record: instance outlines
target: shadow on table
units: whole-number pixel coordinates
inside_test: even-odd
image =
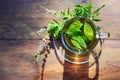
[[[90,63],[80,64],[73,64],[66,61],[64,63],[64,69],[63,76],[63,80],[98,80],[99,74],[99,60],[98,60],[100,56],[101,52],[100,50],[99,56],[95,58],[95,62],[90,65],[88,64]],[[96,65],[96,69],[94,78],[89,78],[89,68],[93,66],[94,65]]]
[[[42,66],[40,68],[39,65],[36,61],[36,65],[37,75],[34,79],[35,80],[44,80],[44,74],[45,66],[47,61],[48,53],[46,53],[45,55],[44,53],[44,58],[42,60]]]
[[[68,51],[68,55],[66,51],[65,51],[65,55],[66,59],[68,59],[72,61],[73,60],[78,60],[79,59],[81,63],[82,60],[82,62],[88,60],[89,58],[90,55],[92,56],[94,60],[93,62],[89,62],[82,64],[74,64],[67,61],[66,60],[62,61],[64,59],[60,57],[60,53],[63,53],[64,51],[63,52],[59,52],[59,54],[55,48],[56,59],[57,58],[60,64],[61,63],[63,65],[64,69],[63,72],[64,70],[63,75],[63,80],[98,80],[99,74],[99,60],[98,60],[101,54],[102,50],[102,48],[99,53],[97,53],[93,51],[90,52],[90,54],[89,56],[89,54],[84,56],[83,55],[81,56],[78,57],[80,58],[76,58],[70,57],[71,53],[70,55]],[[89,68],[90,68],[94,65],[96,65],[95,75],[94,78],[89,78]],[[54,42],[59,45],[54,46],[58,49],[60,49],[58,48],[62,45],[58,43],[60,42]],[[102,46],[102,43],[101,44]],[[95,56],[97,57],[94,57]]]

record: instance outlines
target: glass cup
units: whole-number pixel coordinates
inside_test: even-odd
[[[58,55],[60,56],[65,60],[72,63],[77,64],[83,64],[88,62],[94,60],[95,57],[99,56],[102,49],[102,44],[105,38],[107,38],[109,35],[109,33],[103,32],[102,33],[99,31],[99,27],[96,26],[93,21],[87,18],[83,17],[77,17],[73,18],[67,21],[62,30],[61,35],[61,39],[63,47],[65,51],[64,53],[62,52],[60,52],[59,47],[58,49],[56,41],[53,37],[53,41],[55,48],[55,49]],[[87,48],[86,48],[82,50],[81,50],[78,48],[73,47],[73,45],[71,45],[71,43],[68,36],[67,37],[66,31],[75,20],[84,21],[85,21],[90,24],[93,30],[94,35],[94,39],[87,45]]]

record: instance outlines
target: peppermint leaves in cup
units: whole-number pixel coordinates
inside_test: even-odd
[[[93,40],[94,34],[93,30],[90,24],[86,22],[85,21],[84,28],[84,34],[87,39],[91,41]]]
[[[100,7],[96,9],[92,9],[94,8],[94,5],[92,4],[88,4],[83,6],[78,4],[79,5],[75,5],[73,9],[72,8],[68,8],[68,10],[61,11],[59,12],[60,11],[57,12],[56,10],[55,15],[58,15],[62,17],[62,21],[60,24],[58,20],[53,19],[51,23],[48,24],[48,33],[52,36],[56,38],[54,39],[59,39],[64,26],[65,26],[66,22],[73,18],[78,17],[82,17],[92,20],[90,21],[95,21],[97,22],[102,20],[97,16],[100,14],[100,10],[106,5],[103,5]],[[92,41],[94,41],[95,35],[95,29],[93,29],[93,25],[92,25],[88,22],[84,20],[85,21],[81,21],[77,19],[78,20],[73,21],[69,27],[67,31],[66,29],[66,33],[70,39],[71,44],[76,48],[85,49],[87,48]]]
[[[58,23],[60,22],[54,19],[48,24],[48,30],[47,28],[49,34],[55,37],[57,40],[59,38],[61,34],[60,34],[62,30],[62,27],[63,29],[65,22],[66,24],[66,21],[70,20],[72,18],[80,16],[81,17],[85,17],[91,19],[92,21],[96,21],[97,22],[102,20],[99,18],[98,17],[99,13],[100,15],[100,10],[106,5],[103,5],[100,7],[94,10],[91,10],[95,7],[94,6],[93,4],[88,4],[83,6],[78,4],[79,5],[75,5],[73,9],[72,8],[68,8],[68,10],[67,11],[63,10],[65,11],[55,11],[51,12],[54,13],[54,14],[62,17],[62,23]],[[88,36],[91,36],[93,36],[91,34],[89,35],[88,34],[90,32],[89,30],[89,32],[88,31],[86,27],[85,30],[86,36],[87,36],[89,40],[92,40],[92,38]],[[75,27],[76,26],[81,25],[81,23],[79,24],[76,23],[80,23],[77,21],[72,25],[76,24]],[[86,26],[88,26],[87,22],[85,25]],[[48,12],[48,9],[47,10]],[[87,33],[86,32],[88,32],[88,33]]]
[[[71,45],[72,45],[76,48],[78,48],[82,50],[83,48],[87,48],[87,47],[95,37],[94,35],[95,31],[94,30],[94,26],[91,25],[89,21],[90,20],[86,21],[87,18],[80,18],[80,20],[78,20],[78,19],[73,21],[70,25],[66,31],[66,33],[69,38],[70,40],[71,38]]]

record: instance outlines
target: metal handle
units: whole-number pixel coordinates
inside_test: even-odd
[[[108,38],[110,35],[110,33],[106,32],[99,32],[101,33],[97,33],[96,36],[97,39],[102,38],[100,39]]]
[[[102,27],[104,26],[99,27],[99,26],[96,27],[98,31],[98,33],[96,33],[96,38],[99,39],[104,39],[110,37],[110,33],[109,32],[105,32],[104,28]],[[101,29],[102,32],[100,32]]]

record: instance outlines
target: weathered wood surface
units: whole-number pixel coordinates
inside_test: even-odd
[[[93,3],[98,7],[102,5],[102,4],[106,4],[106,7],[101,11],[101,15],[100,16],[103,20],[104,21],[97,25],[104,26],[105,30],[105,31],[109,31],[111,33],[111,37],[106,40],[103,47],[103,51],[100,57],[99,62],[99,73],[98,80],[120,80],[120,50],[120,22],[119,24],[120,16],[120,9],[119,11],[120,4],[119,6],[120,1],[118,0],[78,0],[64,0],[66,1],[58,0],[17,0],[13,1],[7,0],[1,0],[0,3],[0,80],[38,80],[42,78],[44,79],[42,80],[65,80],[70,79],[70,75],[72,75],[71,78],[73,78],[72,80],[79,78],[79,80],[81,80],[81,75],[84,76],[87,74],[88,76],[85,77],[93,78],[95,74],[96,68],[95,64],[90,68],[89,68],[88,72],[84,72],[80,74],[81,71],[79,67],[78,71],[75,67],[78,67],[76,66],[72,67],[72,66],[67,69],[65,66],[72,65],[68,63],[63,67],[59,62],[56,57],[53,49],[50,50],[50,54],[44,54],[42,55],[39,63],[37,64],[34,57],[36,54],[37,48],[39,44],[40,40],[39,40],[41,36],[34,36],[34,37],[30,35],[32,32],[36,32],[38,30],[42,27],[47,25],[53,18],[58,18],[59,20],[59,17],[47,14],[46,15],[43,9],[39,8],[40,5],[44,6],[49,9],[61,10],[66,9],[67,9],[68,6],[72,7],[76,4],[80,3],[81,4]],[[66,72],[64,71],[68,71],[68,75],[64,73]],[[73,73],[77,73],[76,77]],[[71,71],[67,70],[71,68]]]
[[[103,20],[103,22],[98,25],[102,26],[100,25],[104,26],[105,30],[110,32],[111,33],[111,37],[108,39],[120,39],[120,36],[119,29],[120,31],[119,22],[120,17],[119,12],[120,14],[119,5],[120,1],[118,0],[114,0],[108,1],[110,0],[104,1],[105,0],[99,1],[100,0],[95,1],[89,0],[90,1],[84,0],[82,1],[87,1],[84,3],[81,1],[77,1],[70,0],[72,1],[65,0],[67,1],[55,0],[50,1],[48,0],[19,0],[13,1],[5,0],[1,0],[0,3],[0,39],[30,39],[32,38],[37,39],[40,37],[34,37],[29,34],[32,32],[36,32],[40,27],[47,26],[47,25],[53,18],[57,18],[60,19],[56,16],[50,15],[49,14],[45,14],[45,11],[39,7],[40,5],[44,6],[49,9],[60,10],[67,9],[68,6],[73,7],[73,5],[81,3],[82,4],[92,3],[96,5],[96,7],[100,7],[102,4],[106,4],[106,7],[101,11],[101,15],[100,16]]]
[[[0,80],[29,80],[38,80],[39,76],[41,76],[42,67],[43,63],[43,58],[44,60],[45,55],[42,55],[42,57],[40,60],[39,67],[37,67],[34,56],[35,56],[37,47],[39,42],[39,40],[17,40],[19,41],[13,40],[0,40],[0,76]],[[120,41],[116,41],[112,46],[107,46],[110,44],[109,41],[112,43],[112,41],[108,40],[105,43],[102,55],[101,55],[100,59],[99,63],[100,61],[99,68],[100,66],[99,76],[99,80],[119,80],[120,70],[120,64],[119,62],[120,60],[119,49],[120,51],[119,47],[115,47],[117,46],[115,45],[120,43]],[[57,59],[53,50],[51,50],[51,52],[48,56],[46,60],[45,68],[44,71],[44,75],[43,80],[62,80],[63,78],[63,67],[59,62]],[[95,65],[89,69],[89,75],[90,77],[94,77],[95,73]]]

